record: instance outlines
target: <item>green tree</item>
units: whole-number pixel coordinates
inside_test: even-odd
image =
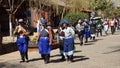
[[[60,0],[63,1],[65,4],[65,6],[64,6],[61,19],[63,19],[64,15],[65,17],[65,13],[67,10],[67,13],[72,13],[81,12],[79,11],[83,9],[83,8],[87,10],[89,9],[89,5],[87,4],[89,4],[89,0]]]
[[[106,17],[110,14],[111,14],[111,13],[114,9],[114,5],[112,1],[110,0],[94,0],[93,3],[93,7],[92,5],[93,8],[98,14],[99,15]]]
[[[114,16],[116,14],[117,17],[120,17],[120,8],[118,8],[113,12]]]
[[[69,21],[71,25],[74,25],[77,20],[80,19],[85,20],[83,19],[88,18],[88,15],[84,13],[80,12],[76,13],[69,13],[63,18]]]

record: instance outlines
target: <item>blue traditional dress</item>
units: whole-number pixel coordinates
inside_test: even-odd
[[[17,43],[18,49],[20,52],[21,53],[26,53],[28,50],[28,37],[20,36],[17,38]]]
[[[40,33],[39,44],[38,42],[39,52],[41,54],[50,54],[51,48],[49,44],[50,41],[49,38],[48,30],[47,29],[43,29]]]
[[[64,45],[63,48],[63,52],[64,56],[68,57],[67,58],[67,61],[72,61],[73,60],[74,46],[74,39],[75,33],[73,29],[73,28],[68,26],[69,24],[70,23],[66,20],[64,20],[60,22],[60,25],[62,25],[64,29],[63,30],[64,37],[63,42],[64,40],[63,45]],[[66,24],[66,26],[63,25]]]
[[[37,39],[38,43],[39,53],[40,53],[42,58],[44,59],[45,63],[49,63],[50,55],[51,49],[50,44],[51,40],[49,39],[52,37],[48,37],[52,35],[49,35],[49,30],[48,32],[49,28],[45,28],[45,26],[47,22],[45,19],[42,19],[41,22],[42,23],[41,28],[39,33],[41,34],[37,37],[39,37],[38,41]]]
[[[29,37],[27,35],[30,33],[27,31],[27,27],[24,25],[22,24],[24,23],[23,19],[19,19],[18,21],[19,23],[18,27],[17,25],[16,27],[13,33],[13,34],[17,34],[18,35],[17,39],[16,43],[17,41],[17,46],[21,56],[22,61],[20,62],[25,62],[25,58],[26,58],[26,62],[28,62],[28,45]]]
[[[86,39],[90,37],[91,37],[89,30],[89,28],[85,28],[84,31],[84,38]]]
[[[83,23],[84,27],[84,38],[86,39],[90,37],[91,37],[89,28],[89,24],[85,22]]]
[[[64,48],[63,52],[64,50],[64,54],[65,56],[69,56],[73,55],[74,49],[74,36],[75,32],[74,31],[71,27],[68,27],[64,29],[65,34],[64,43]]]
[[[25,57],[27,62],[28,62],[28,45],[29,37],[25,36],[19,36],[17,39],[17,46],[20,53],[22,62],[26,61],[25,60]]]

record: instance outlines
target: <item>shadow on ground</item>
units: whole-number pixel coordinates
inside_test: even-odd
[[[82,44],[84,45],[80,45],[80,43],[75,43],[73,44],[83,46],[86,45],[93,45],[95,43],[91,43],[94,41],[90,41],[87,43]]]
[[[86,60],[91,59],[85,56],[74,56],[73,62],[85,61]]]
[[[32,62],[42,60],[42,58],[34,58],[32,59],[31,59],[27,62]]]
[[[82,56],[75,56],[72,58],[74,58],[72,62],[74,63],[75,62],[84,61],[90,59],[88,57]],[[52,60],[49,62],[54,63],[65,62],[67,60],[62,61],[64,60],[61,61],[60,59],[56,59]]]
[[[100,40],[104,40],[102,39],[97,39],[88,41],[89,42],[96,42]]]
[[[17,64],[12,64],[5,62],[1,63],[0,64],[0,68],[26,68],[22,66],[23,65]]]
[[[62,56],[59,54],[55,54],[57,55],[53,55],[49,56],[52,58],[53,57]],[[74,53],[76,53],[83,52],[81,50],[75,50]]]
[[[82,46],[86,45],[84,46],[90,45],[94,45],[94,42],[96,42],[100,40],[104,40],[102,39],[98,39],[92,40],[93,39],[89,40],[86,44],[85,42]],[[73,44],[78,45],[79,44],[80,46],[80,43],[78,42]]]
[[[118,52],[120,52],[120,49],[116,49],[118,50],[114,50],[109,52],[102,53],[104,54],[108,54]]]
[[[1,55],[13,52],[18,50],[17,47],[16,43],[6,43],[8,44],[4,44],[0,45],[0,55]]]
[[[89,43],[85,43],[84,46],[93,45],[94,45],[94,43],[88,42]]]

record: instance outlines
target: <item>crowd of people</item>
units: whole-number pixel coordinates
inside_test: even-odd
[[[119,19],[114,18],[109,21],[105,19],[106,20],[100,19],[92,19],[89,21],[86,19],[82,20],[80,19],[76,22],[78,22],[76,26],[74,27],[70,25],[69,21],[65,20],[60,21],[58,29],[56,33],[58,34],[58,38],[60,46],[59,48],[61,57],[61,59],[59,60],[63,61],[67,60],[68,62],[72,62],[74,57],[74,55],[73,57],[75,47],[74,44],[75,34],[78,34],[78,37],[80,41],[80,43],[81,47],[84,43],[87,43],[89,38],[92,40],[95,40],[97,35],[98,38],[99,34],[101,37],[103,29],[106,35],[108,34],[108,29],[111,28],[111,34],[114,34],[116,30],[116,28],[120,29],[119,27],[120,27]],[[51,25],[47,25],[47,21],[46,20],[42,18],[40,21],[40,23],[38,25],[37,31],[38,35],[37,38],[36,43],[38,46],[39,52],[41,56],[45,63],[46,64],[50,62],[51,45],[52,45],[54,37],[54,33],[55,33],[52,28]],[[20,53],[21,57],[21,61],[19,62],[25,62],[26,60],[26,62],[30,61],[28,59],[28,48],[29,42],[28,44],[29,39],[28,34],[29,36],[29,33],[27,29],[28,28],[25,28],[23,23],[23,19],[19,19],[18,21],[19,23],[18,27],[17,25],[14,31],[14,35],[15,34],[19,35],[17,37],[17,43],[18,49]]]

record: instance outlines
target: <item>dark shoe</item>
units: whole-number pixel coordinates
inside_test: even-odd
[[[93,37],[93,40],[95,40],[95,37]]]
[[[73,62],[73,59],[71,59],[70,62]]]
[[[70,58],[69,60],[67,60],[68,63],[72,63],[71,62]]]
[[[50,63],[50,60],[48,59],[46,60],[44,60],[45,65],[46,64]]]
[[[48,61],[44,61],[45,64],[48,64],[50,62]]]
[[[47,64],[49,63],[45,61],[44,63]]]
[[[27,59],[26,62],[27,63],[30,61]]]
[[[92,40],[92,37],[90,37],[90,40]]]
[[[70,56],[67,56],[67,62],[70,62]]]
[[[44,56],[46,55],[42,54],[41,55],[41,59],[44,59]]]
[[[81,47],[83,44],[83,42],[81,42],[80,45]]]
[[[19,62],[21,63],[26,62],[23,60],[21,61]]]
[[[66,59],[65,58],[61,58],[60,61],[65,61]]]
[[[84,42],[87,43],[87,41]]]

